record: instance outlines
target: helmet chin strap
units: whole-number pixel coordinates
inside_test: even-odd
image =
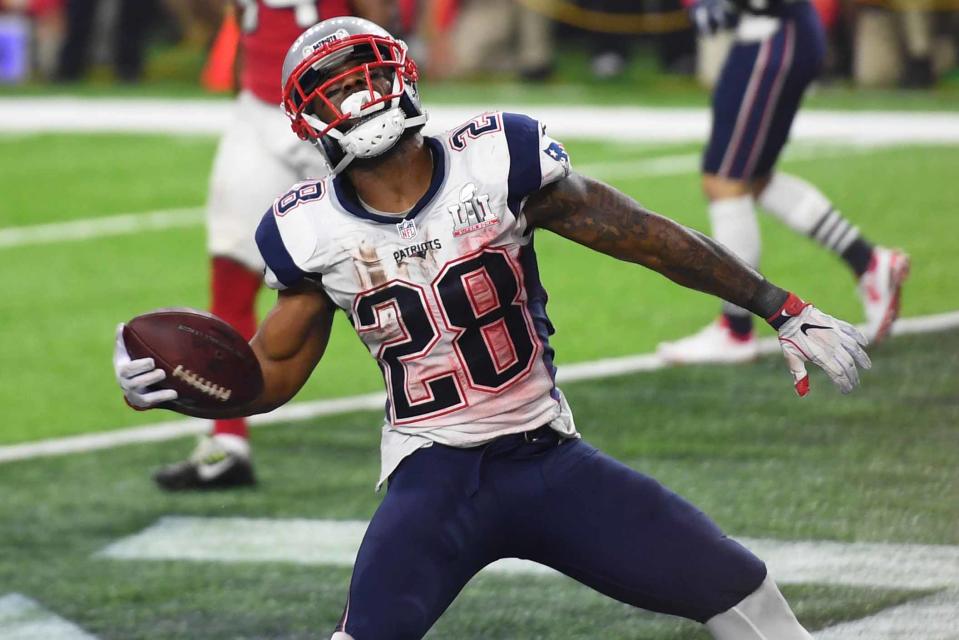
[[[406,129],[425,124],[427,117],[426,113],[413,117],[407,117],[403,109],[398,106],[386,110],[358,124],[345,133],[333,128],[327,133],[336,140],[344,153],[344,157],[332,169],[333,175],[337,174],[356,158],[370,158],[379,156],[391,149],[398,141]],[[341,111],[362,115],[369,93],[362,91],[354,94],[342,102]],[[384,109],[384,105],[381,103],[373,106],[369,111],[373,112]],[[374,98],[378,98],[379,94],[374,93]]]

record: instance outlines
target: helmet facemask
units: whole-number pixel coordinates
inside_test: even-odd
[[[370,34],[360,34],[321,43],[294,68],[284,87],[284,107],[298,136],[317,145],[327,159],[334,174],[340,171],[355,158],[369,158],[381,155],[394,146],[407,128],[422,125],[427,118],[418,107],[415,85],[418,76],[415,64],[407,57],[405,44],[390,37]],[[344,95],[330,95],[333,87],[356,73],[361,80]]]

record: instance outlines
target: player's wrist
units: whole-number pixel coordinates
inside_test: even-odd
[[[810,303],[806,302],[794,294],[787,292],[787,297],[779,308],[772,314],[766,317],[767,322],[777,331],[790,319],[799,315],[805,307],[810,306]]]
[[[767,320],[779,311],[788,298],[789,292],[775,285],[762,278],[754,293],[747,303],[743,307],[753,313]]]

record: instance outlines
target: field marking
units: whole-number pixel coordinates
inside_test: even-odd
[[[872,616],[839,624],[820,631],[815,636],[817,640],[959,640],[959,593],[954,589],[940,592],[927,597],[884,610]]]
[[[17,593],[0,596],[0,637],[6,640],[96,640],[96,636],[89,634],[76,625],[60,617],[48,610],[32,599]]]
[[[88,218],[56,223],[0,228],[0,249],[51,243],[89,240],[112,236],[128,235],[150,230],[159,230],[200,226],[204,221],[204,207],[189,207]],[[629,161],[588,163],[577,167],[578,171],[591,176],[609,180],[694,174],[698,172],[702,154],[686,153],[636,159]],[[785,157],[785,161],[802,161],[862,154],[872,152],[875,147],[845,147],[833,145],[799,145],[793,147]]]
[[[219,135],[230,125],[234,102],[226,100],[112,99],[70,97],[0,98],[0,132],[16,133],[59,132],[80,133],[89,132],[154,133],[192,135]],[[561,138],[589,138],[623,141],[703,141],[709,133],[710,113],[707,108],[668,108],[623,106],[498,104],[494,108],[528,114],[543,121],[554,135]],[[959,144],[959,112],[857,111],[817,110],[806,109],[799,113],[791,132],[792,140],[814,140],[860,144],[906,144],[910,143]],[[429,108],[430,120],[425,131],[429,134],[442,132],[487,111],[494,105],[434,105]]]
[[[14,227],[0,228],[0,248],[5,248],[61,242],[79,241],[106,237],[132,234],[147,230],[159,230],[197,226],[203,223],[204,208],[200,207],[184,208],[152,211],[141,213],[132,213],[82,219],[66,222]]]
[[[0,463],[52,456],[75,454],[133,444],[165,441],[181,437],[204,434],[209,431],[209,421],[193,418],[183,418],[137,427],[120,428],[96,433],[0,446]],[[340,398],[290,403],[271,412],[249,418],[250,425],[256,427],[285,422],[303,421],[318,417],[361,411],[383,411],[387,397],[383,391]],[[556,378],[559,384],[657,370],[670,366],[655,354],[651,353],[560,365]],[[893,328],[893,335],[923,334],[950,330],[959,327],[959,310],[946,313],[900,319]],[[775,337],[769,337],[757,341],[760,354],[778,353],[779,345]]]
[[[781,540],[737,538],[766,562],[771,575],[781,584],[816,584],[895,589],[942,589],[937,594],[890,608],[860,620],[843,623],[816,633],[817,640],[850,640],[855,637],[876,640],[953,640],[958,637],[955,626],[959,609],[959,546]],[[94,555],[117,560],[249,562],[281,562],[301,565],[352,566],[366,527],[367,522],[297,519],[218,518],[167,516],[136,534],[115,541]],[[511,558],[491,563],[484,572],[517,575],[557,575],[552,569],[530,561]]]

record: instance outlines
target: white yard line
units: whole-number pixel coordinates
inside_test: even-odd
[[[94,132],[168,133],[190,135],[218,135],[230,124],[232,102],[223,100],[113,99],[69,97],[7,98],[0,100],[0,132],[19,134],[58,131],[73,133]],[[458,106],[427,104],[430,114],[427,132],[435,133],[457,125],[492,108],[529,114],[546,123],[552,134],[562,139],[591,138],[624,141],[703,141],[709,133],[709,110],[704,108],[659,108],[615,106],[491,104]],[[806,109],[799,114],[791,134],[792,140],[812,140],[858,144],[959,144],[959,112],[838,111]]]
[[[771,574],[779,584],[821,584],[892,589],[940,589],[934,595],[893,607],[859,620],[842,623],[815,633],[816,640],[850,640],[858,637],[873,640],[956,640],[956,623],[959,613],[959,546],[776,540],[739,538],[765,561]],[[140,532],[113,542],[95,555],[120,560],[251,562],[279,562],[303,565],[352,566],[367,524],[361,521],[291,519],[211,518],[167,516]],[[483,572],[516,575],[558,575],[552,569],[529,561],[512,558],[494,562]]]
[[[0,596],[0,637],[6,640],[96,640],[95,636],[89,634],[76,625],[47,610],[34,600],[16,593]]]
[[[0,248],[86,240],[112,236],[132,234],[147,230],[157,230],[197,226],[203,223],[203,209],[198,207],[124,214],[75,220],[67,222],[16,227],[0,228]]]
[[[351,565],[368,523],[361,521],[225,517],[166,516],[142,531],[114,542],[95,554],[102,557],[144,560],[192,560],[234,562],[286,562],[309,565]],[[764,559],[777,582],[789,584],[823,584],[894,589],[928,589],[959,588],[959,546],[873,543],[848,543],[825,541],[788,541],[737,537],[742,543]],[[552,570],[529,561],[516,561],[492,565],[492,571],[508,573],[544,573]]]
[[[192,207],[80,219],[66,222],[37,225],[0,228],[0,249],[51,243],[91,240],[103,237],[133,234],[143,231],[193,227],[203,225],[203,207]],[[586,163],[575,168],[582,173],[602,179],[610,180],[692,174],[698,172],[701,156],[697,152],[621,161]],[[785,160],[798,161],[812,160],[829,157],[841,157],[872,152],[872,147],[844,147],[832,145],[811,145],[805,144],[792,147]]]
[[[80,453],[132,444],[163,441],[207,432],[210,424],[204,420],[188,418],[129,428],[123,428],[90,434],[45,440],[13,445],[0,446],[0,463],[44,457]],[[285,422],[309,420],[318,417],[360,411],[382,411],[385,405],[385,394],[378,392],[335,399],[291,403],[272,412],[250,418],[251,425],[259,426]],[[558,384],[664,369],[667,365],[655,354],[641,354],[559,366],[557,377]],[[893,333],[899,335],[944,331],[959,327],[959,311],[902,319],[896,323]],[[779,348],[777,340],[771,337],[759,341],[760,353],[775,353]]]
[[[959,640],[959,591],[952,589],[939,592],[928,597],[887,609],[866,618],[842,623],[818,632],[815,636],[817,640]]]

